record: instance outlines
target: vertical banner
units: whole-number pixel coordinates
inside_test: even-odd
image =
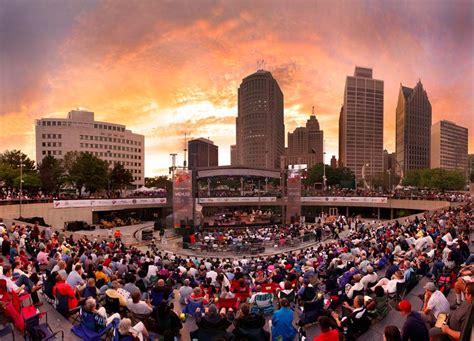
[[[300,170],[296,169],[288,169],[287,194],[287,204],[286,219],[286,223],[291,223],[292,219],[290,218],[294,217],[294,222],[298,222],[301,215],[301,175]]]
[[[175,228],[179,228],[181,221],[184,221],[186,225],[188,222],[193,220],[193,209],[192,186],[192,171],[188,170],[178,169],[175,172],[173,182],[173,224]]]

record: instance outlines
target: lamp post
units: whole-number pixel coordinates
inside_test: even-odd
[[[21,160],[20,163],[20,176],[19,193],[20,197],[19,214],[19,218],[22,218],[22,198],[23,180],[23,160]]]
[[[211,195],[211,189],[210,187],[211,183],[211,179],[209,178],[207,178],[207,185],[208,185],[207,187],[208,197],[212,196]]]
[[[327,182],[326,173],[325,160],[325,156],[326,152],[323,152],[323,190],[326,191],[326,180]]]
[[[240,190],[241,194],[239,195],[244,196],[244,180],[242,176],[240,179]]]
[[[362,178],[364,186],[366,189],[370,189],[370,188],[366,180],[365,173],[365,168],[369,166],[371,164],[367,163],[365,164],[363,164],[361,172],[362,174]]]
[[[392,191],[391,178],[391,169],[388,169],[387,171],[389,178],[389,186],[388,190],[389,188],[389,193],[393,192]]]

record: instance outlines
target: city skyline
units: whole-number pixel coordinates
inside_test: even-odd
[[[432,2],[406,3],[402,7],[395,1],[380,3],[362,2],[326,4],[321,2],[238,2],[166,2],[129,4],[125,2],[105,3],[92,1],[67,3],[53,2],[12,2],[0,4],[0,125],[3,129],[0,150],[20,149],[34,159],[34,120],[43,117],[62,117],[74,107],[84,107],[97,113],[97,120],[126,125],[134,132],[145,135],[146,176],[168,173],[169,153],[177,152],[182,165],[185,132],[192,137],[209,136],[219,147],[221,164],[230,164],[230,145],[235,143],[235,119],[237,115],[237,88],[243,78],[257,70],[257,60],[265,59],[265,68],[273,74],[285,96],[285,135],[305,123],[313,105],[325,132],[326,164],[332,155],[338,155],[338,120],[346,75],[350,74],[356,65],[372,68],[385,85],[384,114],[384,148],[395,152],[395,114],[399,86],[420,79],[428,93],[433,110],[433,122],[446,119],[473,131],[474,93],[473,15],[468,0],[445,4]],[[474,138],[469,135],[469,153],[474,152]]]

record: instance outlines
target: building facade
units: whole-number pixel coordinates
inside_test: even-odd
[[[400,85],[398,100],[396,111],[396,158],[405,175],[411,170],[430,168],[430,149],[432,117],[432,108],[426,92],[420,80],[413,89]]]
[[[308,168],[323,162],[323,144],[324,138],[323,131],[320,130],[319,123],[315,115],[311,115],[307,121],[305,127],[297,127],[292,133],[288,133],[288,146],[286,149],[285,153],[287,165],[285,166],[301,164],[306,164]]]
[[[335,169],[338,168],[338,162],[335,156],[336,155],[332,155],[330,162],[330,164],[331,168]]]
[[[277,82],[269,71],[259,70],[258,71],[244,78],[238,90],[238,116],[236,119],[236,139],[237,161],[240,166],[275,169],[280,167],[280,157],[284,154],[285,142],[284,112],[283,101],[283,94]]]
[[[383,115],[384,93],[384,81],[372,79],[372,69],[357,67],[355,69],[354,76],[347,76],[345,86],[344,99],[344,103],[341,109],[339,121],[339,161],[341,166],[350,168],[354,173],[357,181],[362,179],[363,167],[367,178],[380,174],[383,170]]]
[[[231,145],[230,148],[230,155],[231,165],[234,166],[238,165],[237,148],[237,146],[235,145]]]
[[[194,170],[198,168],[218,166],[218,146],[214,144],[214,142],[208,139],[202,138],[199,138],[188,141],[188,168]]]
[[[468,171],[468,129],[446,120],[441,120],[433,125],[431,128],[431,168],[439,168],[451,170],[461,170],[467,179]]]
[[[61,160],[67,152],[71,151],[88,152],[107,162],[111,168],[117,163],[121,164],[132,173],[135,186],[143,186],[145,182],[144,165],[145,160],[144,153],[145,143],[143,135],[133,133],[124,126],[119,124],[95,121],[93,112],[78,109],[69,112],[67,118],[44,118],[36,120],[35,132],[36,142],[36,163],[40,163],[45,156],[50,155]]]
[[[471,174],[474,174],[474,154],[469,154],[468,157],[468,175],[470,178]]]
[[[392,170],[392,172],[396,172],[397,171],[397,167],[396,154],[395,152],[390,153],[386,150],[384,150],[383,168],[384,172],[387,172],[388,170]]]

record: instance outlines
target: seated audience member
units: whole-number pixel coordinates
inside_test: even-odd
[[[319,327],[320,325],[321,332],[319,335],[314,337],[313,341],[339,341],[339,331],[334,326],[330,318],[326,316],[320,316],[318,319]]]
[[[253,337],[257,339],[254,341],[264,341],[269,340],[269,333],[263,330],[265,323],[265,319],[262,314],[251,313],[249,304],[243,303],[240,307],[239,311],[236,318],[233,323],[235,328],[233,332],[235,337],[235,341],[245,340],[249,340],[249,337]],[[257,333],[252,333],[256,328],[259,332]]]
[[[181,321],[177,313],[173,309],[173,305],[172,303],[168,305],[166,302],[162,301],[156,310],[156,314],[155,315],[158,327],[156,331],[160,334],[165,334],[167,331],[172,333],[173,336],[180,336],[180,330],[183,326]]]
[[[464,291],[465,301],[450,314],[447,323],[440,328],[433,327],[435,328],[430,329],[429,333],[431,340],[436,341],[448,341],[452,340],[457,341],[461,339],[461,334],[473,313],[473,306],[474,286],[473,282],[467,284]],[[470,332],[468,329],[467,331],[469,334]]]
[[[424,297],[424,301],[422,309],[423,314],[422,316],[430,325],[434,325],[440,313],[449,314],[450,312],[450,305],[448,301],[444,295],[441,291],[437,290],[435,284],[431,282],[427,282],[424,287],[425,291]]]
[[[261,286],[257,286],[256,290],[258,291],[254,294],[253,294],[249,301],[249,302],[252,306],[251,307],[251,311],[257,313],[257,312],[264,313],[269,313],[273,312],[273,294],[271,293],[266,293],[262,291],[262,287]]]
[[[404,277],[402,272],[398,270],[398,271],[395,272],[390,280],[387,278],[383,278],[377,283],[373,289],[374,291],[376,287],[381,286],[386,294],[395,294],[397,291],[397,284],[400,283],[404,283]]]
[[[361,282],[365,290],[371,285],[375,285],[375,284],[377,281],[378,277],[377,273],[374,272],[374,269],[371,265],[367,266],[367,273],[361,280]]]
[[[72,288],[64,279],[61,275],[58,274],[56,278],[56,283],[53,289],[53,293],[54,297],[58,291],[61,295],[68,297],[68,305],[69,309],[73,309],[77,307],[78,303],[78,301],[76,297],[77,291]]]
[[[96,286],[96,283],[94,278],[89,278],[86,286],[82,292],[81,295],[84,299],[85,298],[91,297],[96,298],[99,292],[99,291]]]
[[[232,337],[232,334],[226,332],[227,328],[233,323],[226,317],[226,311],[223,307],[219,313],[216,307],[213,303],[209,307],[205,308],[205,313],[203,317],[200,311],[200,308],[197,309],[195,318],[198,329],[192,332],[191,333],[191,339],[195,338],[200,339],[199,334],[200,336],[203,332],[206,336],[209,333],[217,333],[221,335],[226,335],[227,338]]]
[[[118,289],[120,288],[120,285],[118,281],[112,281],[110,289],[106,290],[105,295],[111,298],[118,298],[121,306],[126,307],[127,305],[127,301],[125,297],[120,293],[119,293]]]
[[[140,340],[138,341],[148,340],[149,335],[147,330],[143,322],[139,322],[135,325],[132,328],[132,323],[130,319],[129,318],[125,318],[120,321],[118,330],[119,336],[119,340],[124,337],[129,336],[131,336],[133,340]]]
[[[411,303],[407,300],[403,300],[398,304],[397,308],[402,316],[407,317],[403,325],[401,332],[401,336],[403,341],[428,341],[429,339],[428,328],[427,330],[426,324],[420,313],[412,310]]]
[[[120,314],[116,313],[108,317],[104,307],[97,309],[96,302],[95,298],[89,297],[85,302],[82,310],[81,311],[81,322],[84,326],[92,331],[99,333],[108,325],[115,319],[121,320]]]
[[[367,313],[367,310],[364,305],[364,297],[361,295],[354,297],[353,307],[349,306],[345,301],[342,306],[348,310],[341,318],[335,311],[332,312],[332,316],[335,320],[338,327],[347,330],[347,338],[350,340],[354,340],[368,330],[370,326],[370,320]]]
[[[127,307],[130,312],[140,315],[147,315],[151,314],[153,310],[153,306],[149,303],[145,301],[141,300],[141,295],[139,290],[135,290],[131,295],[131,298],[127,300]]]
[[[179,292],[180,298],[179,300],[182,305],[186,304],[186,300],[193,292],[193,288],[189,285],[190,283],[189,279],[186,278],[183,282],[183,285],[180,287]]]
[[[272,339],[274,340],[291,341],[296,337],[297,331],[293,324],[294,313],[292,309],[289,308],[289,301],[283,298],[280,302],[281,308],[274,313],[272,317]]]

